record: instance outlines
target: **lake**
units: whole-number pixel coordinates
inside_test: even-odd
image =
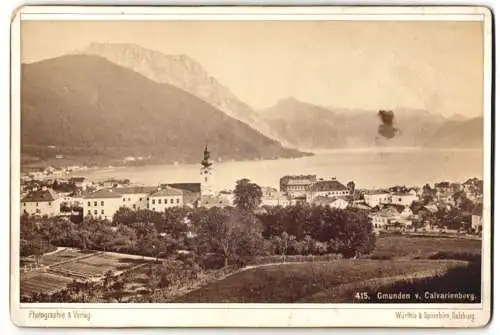
[[[471,177],[483,178],[483,165],[482,150],[452,150],[395,149],[375,152],[367,150],[335,150],[317,152],[315,156],[291,159],[248,161],[215,163],[215,169],[213,173],[213,187],[217,190],[233,188],[237,179],[248,178],[262,186],[278,187],[280,177],[289,174],[315,174],[326,179],[334,177],[344,183],[353,180],[358,188],[374,188],[387,187],[395,185],[421,186],[427,183],[433,183],[441,181],[458,181],[462,182]],[[160,183],[189,182],[201,182],[200,166],[195,164],[188,165],[158,165],[110,168],[90,170],[78,173],[77,175],[99,180],[108,178],[129,179],[134,183],[146,185],[156,185]]]

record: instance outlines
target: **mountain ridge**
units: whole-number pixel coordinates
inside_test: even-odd
[[[192,94],[198,97],[232,117],[244,122],[264,135],[278,141],[282,141],[273,130],[268,128],[266,124],[262,123],[256,112],[248,105],[236,97],[229,89],[208,73],[200,63],[186,54],[168,55],[156,50],[149,49],[132,43],[92,43],[88,46],[80,50],[75,50],[73,54],[97,55],[105,58],[114,63],[131,69],[158,83],[168,83]]]
[[[164,162],[196,163],[206,140],[210,141],[217,159],[250,159],[290,157],[298,157],[305,154],[298,151],[284,148],[277,142],[264,136],[243,122],[233,118],[193,95],[169,84],[159,84],[134,71],[111,62],[102,57],[90,55],[68,55],[22,65],[22,90],[21,123],[22,145],[31,156],[43,147],[54,146],[70,152],[74,147],[77,155],[108,155],[114,159],[126,156],[153,156]]]
[[[274,106],[261,110],[260,114],[270,126],[276,128],[279,134],[298,148],[303,148],[311,150],[316,149],[361,148],[381,146],[394,147],[430,147],[429,143],[435,136],[436,143],[442,142],[446,136],[457,137],[441,127],[450,121],[441,115],[430,111],[405,107],[398,107],[393,110],[395,116],[394,125],[399,131],[398,135],[392,139],[385,139],[377,133],[380,122],[377,111],[328,107],[313,104],[293,98],[285,98],[279,100]],[[457,139],[447,144],[451,147],[461,147],[468,144]],[[470,139],[474,143],[469,146],[477,146],[477,140]],[[437,135],[438,130],[442,133]],[[455,122],[465,122],[467,120]],[[477,129],[472,129],[477,133]]]

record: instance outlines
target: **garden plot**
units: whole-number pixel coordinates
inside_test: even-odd
[[[75,278],[76,279],[90,279],[102,277],[109,271],[113,273],[126,270],[126,269],[150,262],[151,261],[124,254],[115,254],[99,253],[90,256],[50,267],[50,271]]]

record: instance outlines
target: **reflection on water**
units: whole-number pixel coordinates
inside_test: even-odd
[[[420,186],[426,183],[432,183],[445,180],[450,181],[464,181],[470,177],[482,177],[483,165],[482,150],[412,150],[384,150],[375,152],[367,150],[343,151],[327,151],[317,152],[315,156],[292,159],[253,161],[229,162],[216,164],[213,176],[213,187],[219,189],[232,188],[237,180],[245,177],[263,186],[269,186],[278,187],[280,177],[289,174],[316,174],[321,177],[329,178],[334,177],[345,183],[351,180],[355,182],[357,188],[369,188],[386,187],[394,185],[413,185]],[[161,183],[184,182],[200,182],[200,167],[196,164],[191,165],[162,165],[135,167],[126,167],[102,170],[86,171],[77,175],[98,179],[113,177],[121,179],[128,178],[135,183],[150,185]]]

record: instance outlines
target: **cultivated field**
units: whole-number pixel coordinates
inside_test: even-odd
[[[64,275],[85,279],[89,279],[104,276],[108,271],[117,272],[122,271],[134,266],[149,262],[144,259],[131,256],[131,255],[104,253],[97,253],[99,254],[92,255],[88,257],[80,258],[73,261],[49,267],[51,271]]]
[[[24,273],[21,274],[21,296],[25,295],[29,295],[35,292],[52,293],[58,290],[65,288],[67,284],[77,280],[98,280],[103,277],[106,273],[110,272],[116,275],[126,270],[146,264],[152,261],[151,259],[138,256],[123,254],[100,252],[82,252],[72,249],[68,249],[53,254],[41,257],[45,260],[45,264],[51,264],[41,269]]]
[[[362,289],[372,293],[379,287],[390,289],[391,285],[397,283],[399,288],[405,287],[407,279],[411,281],[412,286],[421,289],[423,284],[433,288],[436,284],[428,278],[443,278],[448,274],[447,280],[450,281],[449,274],[456,273],[461,275],[470,274],[469,263],[464,260],[454,259],[457,253],[481,255],[481,241],[462,239],[395,236],[379,237],[376,249],[372,255],[367,255],[364,259],[323,262],[291,263],[257,267],[242,271],[219,281],[214,282],[178,298],[175,302],[263,303],[267,302],[278,303],[300,302],[305,303],[329,303],[334,302],[341,303],[366,302],[356,300],[356,292]],[[440,288],[452,287],[461,289],[440,281]],[[474,275],[480,279],[480,272],[473,268]],[[439,253],[439,259],[432,258]],[[460,285],[468,285],[461,280]]]
[[[21,274],[21,284],[20,288],[21,292],[21,296],[28,296],[32,294],[41,292],[49,294],[65,288],[65,287],[74,280],[70,278],[50,273],[39,271],[34,271],[33,272],[25,273]]]
[[[21,266],[39,266],[37,267],[45,266],[49,266],[53,264],[67,261],[81,257],[87,256],[87,255],[95,253],[94,251],[82,251],[77,249],[69,248],[59,248],[62,249],[42,255],[39,259],[38,264],[35,264],[35,259],[33,256],[27,257],[22,258],[21,262]]]

